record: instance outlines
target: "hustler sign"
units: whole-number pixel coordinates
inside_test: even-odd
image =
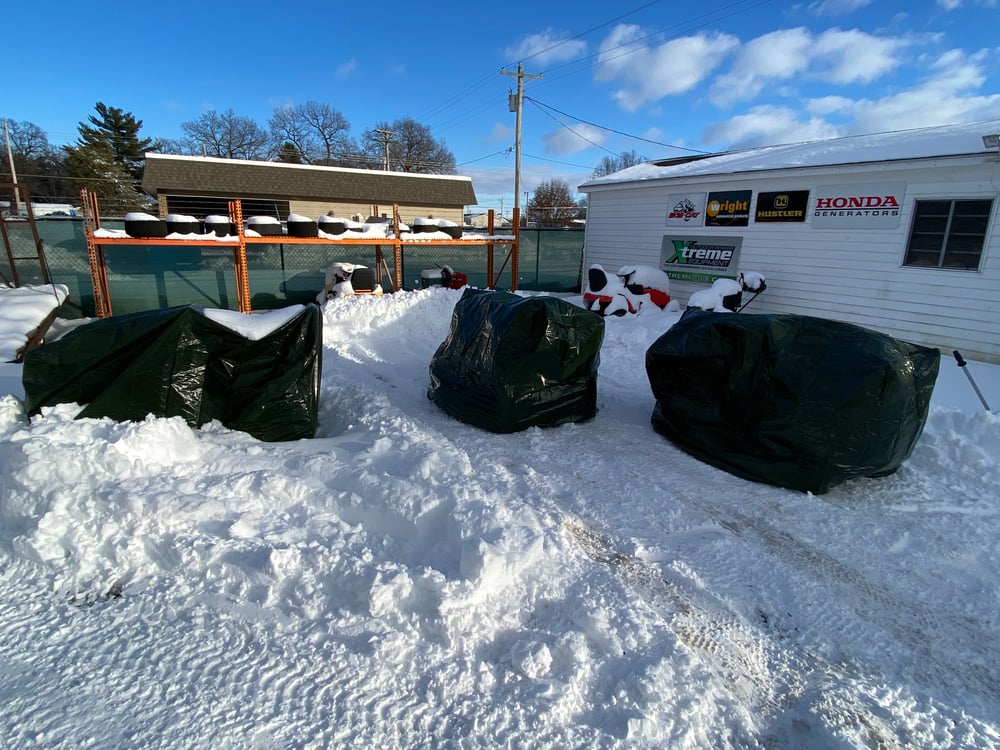
[[[817,228],[835,228],[894,229],[898,227],[901,208],[905,192],[905,184],[901,183],[870,185],[830,186],[816,189],[816,202],[813,210],[812,225]]]

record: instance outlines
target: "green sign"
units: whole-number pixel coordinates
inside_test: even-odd
[[[711,283],[715,278],[737,276],[742,237],[691,235],[664,235],[661,247],[660,268],[666,272],[671,279]]]

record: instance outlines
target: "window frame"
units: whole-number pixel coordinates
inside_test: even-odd
[[[991,232],[994,212],[996,202],[993,196],[977,196],[965,198],[925,198],[915,199],[909,230],[901,264],[902,268],[909,268],[954,271],[980,272]],[[955,231],[956,209],[959,204],[984,203],[988,204],[985,214],[970,215],[975,221],[984,216],[985,220],[981,233]],[[967,238],[978,239],[979,245],[975,266],[948,264],[949,255],[953,259],[972,254],[959,247],[952,246],[955,238]],[[947,214],[930,214],[920,215],[921,204],[948,204]],[[939,235],[940,239],[937,249],[914,247],[915,237],[935,237]],[[932,222],[936,218],[944,218],[944,228],[940,231],[919,231],[921,222]],[[932,253],[936,255],[935,264],[915,262],[916,258],[925,258]],[[967,217],[959,213],[957,217],[960,221]]]

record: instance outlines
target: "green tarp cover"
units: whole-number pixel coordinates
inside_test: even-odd
[[[454,309],[449,334],[431,359],[428,397],[452,417],[495,433],[511,433],[533,426],[548,426],[591,419],[596,413],[597,370],[605,323],[600,316],[552,296],[521,297],[512,293],[467,289]]]
[[[319,308],[311,304],[275,330],[254,341],[206,317],[194,306],[170,308],[111,317],[87,324],[26,354],[22,375],[27,413],[36,415],[43,406],[75,402],[85,406],[76,418],[108,417],[120,421],[139,421],[151,414],[158,417],[180,416],[194,428],[216,419],[231,429],[244,431],[263,441],[278,441],[314,437],[317,423],[319,381],[321,376],[322,320]]]
[[[901,341],[859,326],[806,316],[716,313],[690,310],[646,351],[646,371],[656,402],[652,417],[653,427],[688,453],[712,465],[748,479],[819,494],[850,478],[890,475],[910,455],[925,423],[940,361],[939,350]]]

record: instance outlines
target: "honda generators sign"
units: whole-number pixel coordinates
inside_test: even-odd
[[[741,247],[743,238],[727,236],[697,236],[665,235],[661,245],[660,268],[673,280],[709,283],[720,277],[736,278]]]
[[[894,229],[898,228],[901,209],[905,193],[905,183],[886,183],[888,184],[828,186],[817,189],[812,221],[814,227],[824,229]]]

